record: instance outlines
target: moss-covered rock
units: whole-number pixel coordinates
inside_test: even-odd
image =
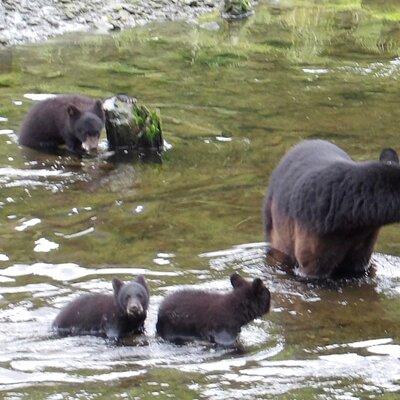
[[[161,121],[157,112],[149,109],[145,106],[139,103],[137,99],[124,95],[118,95],[108,99],[104,102],[104,106],[106,117],[106,132],[110,150],[127,154],[138,154],[161,153],[163,149],[163,143]]]
[[[252,4],[251,0],[224,0],[223,10],[222,15],[224,18],[231,19],[238,19],[247,17],[253,13],[252,8]]]

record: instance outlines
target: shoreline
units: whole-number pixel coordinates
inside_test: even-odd
[[[22,0],[17,3],[13,0],[3,0],[0,4],[0,49],[8,46],[45,41],[50,38],[71,32],[85,32],[102,33],[113,32],[132,27],[144,25],[153,21],[180,20],[190,20],[198,17],[199,15],[218,10],[222,2],[217,0],[99,0]]]

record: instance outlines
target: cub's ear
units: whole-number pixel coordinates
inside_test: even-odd
[[[143,275],[139,275],[136,279],[136,282],[143,286],[145,289],[147,293],[148,296],[150,293],[148,285],[146,280]]]
[[[72,118],[77,118],[81,115],[81,111],[74,105],[73,104],[69,104],[67,107],[67,111],[68,115]]]
[[[394,149],[390,148],[386,148],[382,150],[379,159],[379,161],[386,163],[393,164],[399,164],[399,158],[397,153]]]
[[[242,286],[246,283],[245,279],[241,277],[238,273],[233,273],[230,277],[230,281],[233,288],[238,288]]]
[[[94,113],[103,119],[104,119],[104,117],[103,104],[101,100],[96,100],[95,104],[93,109]]]
[[[117,278],[113,278],[112,281],[113,288],[114,292],[114,294],[116,297],[123,286],[124,284],[124,282]]]
[[[252,288],[254,292],[259,293],[265,288],[266,288],[261,279],[259,278],[255,278],[252,283]]]

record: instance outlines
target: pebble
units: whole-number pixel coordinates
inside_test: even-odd
[[[221,0],[138,0],[134,2],[127,0],[115,0],[111,2],[107,0],[21,0],[17,1],[11,0],[3,0],[0,4],[0,26],[5,28],[0,32],[0,46],[14,45],[29,42],[36,42],[43,41],[50,37],[76,30],[77,24],[86,24],[82,29],[96,31],[101,31],[127,28],[139,25],[158,19],[163,20],[192,19],[203,13],[208,12],[221,6]]]

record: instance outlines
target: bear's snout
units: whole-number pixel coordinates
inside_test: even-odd
[[[86,140],[82,143],[82,146],[85,151],[90,152],[97,149],[98,147],[99,137],[95,136],[88,136]]]
[[[127,314],[131,316],[139,316],[143,314],[143,308],[140,302],[136,299],[130,299],[128,302],[126,312],[127,310]]]

